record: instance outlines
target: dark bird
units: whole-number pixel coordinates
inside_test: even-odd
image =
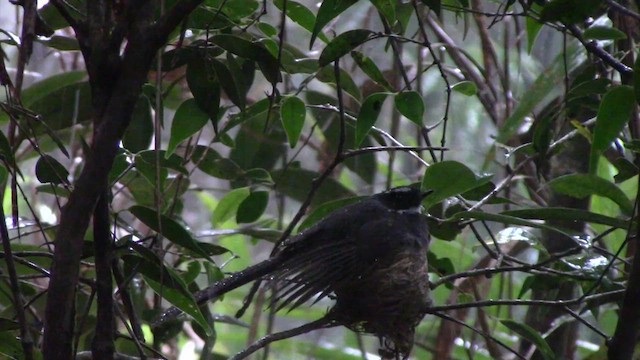
[[[377,335],[382,341],[381,353],[383,357],[407,358],[413,346],[415,328],[424,316],[430,304],[427,259],[429,236],[426,217],[420,213],[422,200],[427,194],[414,187],[398,187],[366,198],[332,213],[316,224],[280,244],[269,259],[230,276],[195,294],[196,300],[201,304],[254,280],[276,281],[279,286],[272,304],[278,309],[287,308],[292,309],[308,302],[316,302],[328,296],[335,300],[335,304],[323,318],[335,325],[342,325],[354,331]],[[157,323],[176,316],[180,311],[174,308],[164,313]]]

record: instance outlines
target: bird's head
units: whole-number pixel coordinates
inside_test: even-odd
[[[418,212],[420,208],[422,200],[433,191],[429,190],[423,193],[418,186],[400,186],[374,195],[372,196],[390,209],[398,211],[403,211]]]

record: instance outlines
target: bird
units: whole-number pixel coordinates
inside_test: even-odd
[[[202,304],[238,287],[253,281],[270,281],[278,283],[278,290],[270,302],[278,310],[285,308],[290,310],[307,303],[313,304],[328,296],[336,302],[329,309],[324,317],[335,324],[342,325],[354,331],[378,336],[381,341],[380,355],[384,358],[407,359],[413,347],[415,328],[425,315],[430,305],[427,254],[430,238],[426,216],[421,213],[421,202],[431,191],[422,192],[418,186],[401,186],[375,194],[331,213],[314,225],[287,239],[277,246],[268,259],[233,274],[194,295],[198,304]],[[160,323],[181,313],[177,308],[165,312],[156,323]]]

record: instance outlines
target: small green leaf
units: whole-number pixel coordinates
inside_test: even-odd
[[[545,360],[552,360],[557,358],[554,352],[549,345],[540,334],[540,333],[535,330],[526,324],[509,319],[503,319],[499,321],[508,328],[527,340],[534,344],[543,356]]]
[[[353,59],[361,70],[372,80],[384,88],[388,91],[393,91],[393,87],[386,79],[375,63],[368,57],[357,51],[352,51],[351,55]]]
[[[360,201],[366,197],[350,197],[324,203],[312,211],[298,227],[298,231],[302,231],[307,228],[308,228],[321,220],[331,213],[346,206]]]
[[[383,104],[388,94],[389,93],[374,93],[367,97],[362,105],[356,121],[355,144],[357,147],[362,143],[372,127],[375,123],[382,109]]]
[[[212,223],[214,226],[218,226],[230,219],[236,215],[241,203],[250,195],[250,191],[248,187],[241,188],[235,189],[225,195],[220,201],[216,207],[213,213],[212,219]]]
[[[420,1],[430,9],[435,12],[438,17],[442,16],[441,15],[441,0],[422,0]]]
[[[380,14],[384,17],[388,24],[392,26],[396,23],[396,17],[395,6],[396,2],[389,0],[370,0],[371,2],[376,8]]]
[[[422,97],[418,92],[414,91],[405,91],[397,94],[394,99],[396,108],[400,113],[411,121],[419,126],[423,126],[423,117],[425,109],[424,103]]]
[[[69,174],[65,167],[61,164],[54,158],[48,155],[44,155],[39,158],[36,164],[35,172],[38,179],[41,183],[51,183],[56,185],[60,184],[64,184],[68,183],[67,177],[68,179]]]
[[[340,68],[340,83],[342,88],[346,93],[350,95],[359,102],[361,98],[360,88],[357,86],[348,72]],[[336,81],[333,66],[325,66],[317,73],[316,77],[319,81],[327,83],[336,84]]]
[[[269,193],[266,191],[254,191],[247,197],[243,200],[238,209],[236,215],[236,223],[250,223],[258,220],[265,210],[268,204],[269,198]]]
[[[251,42],[239,36],[227,34],[220,34],[212,37],[212,41],[213,43],[230,52],[243,58],[252,60],[258,63],[266,79],[271,83],[276,83],[282,81],[278,62],[268,50],[260,44]]]
[[[562,194],[581,199],[592,195],[596,195],[608,198],[614,202],[619,206],[623,213],[630,215],[633,211],[633,205],[631,201],[619,187],[603,178],[589,174],[571,174],[558,177],[549,182],[549,186],[555,191]]]
[[[295,147],[299,138],[304,125],[304,121],[306,116],[306,110],[305,103],[299,98],[295,96],[288,96],[284,98],[280,113],[283,126],[286,132],[290,147],[293,148]]]
[[[599,157],[619,135],[629,120],[631,113],[636,105],[633,90],[630,86],[623,85],[612,87],[604,96],[599,107],[595,126],[593,132],[593,139],[590,157],[589,168],[591,174],[595,174]]]
[[[134,108],[131,121],[128,126],[122,139],[123,147],[135,154],[136,153],[148,149],[151,143],[154,129],[150,103],[147,97],[142,95],[139,98]]]
[[[75,38],[55,35],[50,37],[44,37],[40,36],[36,38],[36,41],[46,46],[57,50],[66,51],[70,51],[81,50],[78,42]]]
[[[174,116],[171,128],[171,134],[166,154],[167,157],[173,153],[179,144],[202,129],[206,124],[208,122],[209,116],[199,108],[194,99],[187,99],[178,108]]]
[[[216,59],[211,59],[211,64],[216,73],[218,79],[228,98],[237,106],[242,110],[245,106],[245,98],[241,92],[237,83],[226,64]]]
[[[613,27],[600,26],[592,26],[585,30],[583,34],[583,38],[590,40],[617,40],[626,39],[627,37],[625,33]]]
[[[231,159],[221,157],[214,149],[199,145],[194,150],[191,160],[198,168],[200,170],[211,176],[222,179],[229,180],[234,180],[243,175],[244,173],[242,169]]]
[[[426,169],[421,187],[426,190],[433,190],[433,193],[427,196],[424,202],[426,209],[449,197],[461,194],[485,184],[490,181],[490,176],[477,177],[474,172],[462,163],[455,161],[443,161],[432,165]]]
[[[354,30],[350,30],[343,33],[334,38],[323,50],[319,58],[319,64],[321,67],[327,65],[345,55],[358,46],[375,37],[375,33],[372,31],[364,29],[356,29]]]
[[[210,261],[213,261],[207,252],[203,250],[198,241],[181,225],[174,220],[164,215],[159,216],[155,210],[144,206],[135,205],[129,208],[129,212],[131,213],[143,223],[150,228],[157,232],[161,232],[164,237],[175,244],[186,248]],[[159,217],[160,223],[157,222]]]
[[[301,4],[295,1],[291,0],[287,0],[286,15],[293,21],[311,33],[313,30],[316,19],[315,15],[308,8]],[[279,10],[283,10],[283,0],[274,0],[273,3]],[[328,43],[329,41],[325,34],[319,32],[318,36],[324,43]]]
[[[472,96],[476,95],[477,91],[477,87],[476,84],[470,81],[462,81],[453,85],[451,88],[453,90],[467,96]]]
[[[220,110],[220,81],[211,62],[206,59],[211,59],[206,52],[198,52],[189,62],[187,66],[186,73],[187,83],[198,107],[211,119],[214,126],[214,130],[217,130],[217,124],[218,114]]]
[[[324,0],[321,4],[317,14],[316,20],[313,29],[309,48],[312,48],[316,38],[325,26],[332,20],[357,2],[357,0]]]

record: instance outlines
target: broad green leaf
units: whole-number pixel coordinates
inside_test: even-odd
[[[356,85],[349,73],[341,68],[339,73],[340,79],[340,83],[342,88],[345,92],[353,97],[356,101],[360,102],[361,98],[360,88]],[[320,81],[326,83],[336,84],[336,81],[333,66],[325,66],[317,73],[316,78]]]
[[[583,36],[585,39],[594,40],[615,40],[626,39],[627,37],[625,33],[613,27],[599,26],[595,25],[590,27],[584,31]]]
[[[295,96],[287,96],[283,101],[280,112],[282,123],[288,138],[290,147],[293,148],[295,147],[299,138],[304,125],[304,121],[306,116],[306,108],[304,102],[299,98]]]
[[[535,345],[539,351],[543,356],[545,360],[552,360],[557,358],[554,352],[549,345],[540,334],[540,333],[529,326],[522,322],[515,321],[510,319],[501,319],[500,322],[508,328]]]
[[[175,112],[171,128],[171,135],[167,149],[166,156],[173,154],[179,144],[199,131],[205,126],[210,117],[199,108],[194,99],[186,99]]]
[[[640,172],[637,166],[630,161],[625,158],[621,157],[616,159],[611,163],[617,168],[618,172],[614,177],[615,183],[621,183],[639,174]]]
[[[58,90],[70,85],[79,83],[88,76],[85,71],[70,71],[59,74],[50,76],[43,80],[35,83],[23,91],[22,96],[23,103],[25,107],[30,108],[34,103],[36,101],[43,98],[54,91]]]
[[[212,218],[212,224],[216,227],[236,216],[241,203],[250,195],[250,190],[246,187],[235,189],[229,192],[220,200],[213,213]]]
[[[602,0],[552,0],[545,4],[540,15],[540,20],[543,22],[552,22],[559,21],[568,24],[574,24],[583,21],[588,17],[595,15],[596,10],[600,7]]]
[[[220,61],[216,59],[210,59],[212,67],[215,71],[220,84],[228,98],[237,106],[242,110],[245,106],[245,98],[244,94],[240,91],[239,87],[230,70],[227,65]]]
[[[384,18],[389,25],[392,26],[396,23],[396,16],[395,7],[396,1],[388,0],[370,0],[373,5],[375,6],[378,11]]]
[[[323,50],[319,58],[319,65],[322,67],[331,63],[337,60],[351,51],[358,46],[371,39],[375,38],[375,33],[372,31],[364,29],[356,29],[354,30],[350,30],[343,33],[334,38]]]
[[[193,237],[191,233],[176,221],[164,215],[158,216],[156,210],[147,207],[136,205],[129,208],[129,211],[144,224],[153,230],[159,233],[174,244],[181,246],[210,261],[213,261],[208,253],[202,248],[197,240]],[[221,248],[222,254],[227,250],[222,248]],[[157,222],[159,217],[160,223]]]
[[[368,57],[357,51],[352,51],[351,55],[353,59],[361,70],[372,80],[381,86],[388,91],[393,91],[393,87],[386,79],[373,60]]]
[[[230,52],[243,58],[252,60],[258,63],[266,79],[271,83],[276,83],[282,81],[278,62],[266,48],[256,43],[254,43],[236,35],[224,34],[220,34],[212,37],[212,42],[217,45]]]
[[[506,143],[517,131],[521,126],[527,116],[531,114],[539,104],[543,102],[549,95],[553,93],[564,80],[565,73],[572,70],[581,63],[583,55],[577,51],[577,47],[569,46],[566,52],[555,59],[551,65],[541,73],[531,86],[523,93],[520,101],[500,130],[496,139],[497,143]]]
[[[126,254],[121,257],[124,263],[126,271],[130,273],[134,272],[138,272],[142,274],[147,284],[159,295],[192,317],[210,333],[212,330],[206,321],[199,308],[194,297],[189,291],[186,285],[178,275],[171,269],[165,266],[158,257],[149,258],[151,251],[139,245],[133,245],[134,250],[141,256]],[[141,251],[146,254],[142,255]]]
[[[500,214],[490,213],[479,211],[461,211],[451,216],[448,220],[465,219],[470,219],[488,221],[497,222],[505,224],[523,226],[542,229],[555,232],[575,242],[575,238],[569,234],[558,228],[550,226],[540,222],[527,220],[522,218]]]
[[[45,37],[39,36],[35,39],[39,43],[50,48],[62,51],[73,51],[80,50],[79,42],[75,39],[77,38],[56,35],[49,37]]]
[[[298,24],[306,30],[310,32],[313,32],[314,25],[316,21],[316,18],[313,12],[303,5],[295,1],[291,0],[287,0],[287,4],[286,15],[293,21]],[[283,10],[283,0],[274,0],[273,3],[279,10]],[[325,43],[329,43],[329,40],[324,33],[319,33],[317,37]]]
[[[276,184],[275,188],[283,194],[301,202],[307,198],[313,182],[320,174],[313,171],[297,168],[290,167],[285,170],[277,170],[272,172],[272,177]],[[312,209],[319,205],[329,201],[355,196],[355,194],[341,183],[330,177],[323,182],[313,198],[311,205]]]
[[[420,1],[430,9],[435,12],[438,17],[442,16],[441,15],[441,0],[422,0]]]
[[[235,21],[240,21],[244,18],[251,16],[260,6],[259,2],[255,0],[207,0],[206,5],[214,9],[219,9],[231,19]]]
[[[69,175],[67,169],[54,158],[48,155],[44,155],[39,158],[36,164],[35,172],[36,176],[41,183],[51,183],[56,185],[60,184],[64,184],[69,183],[67,179]]]
[[[526,219],[553,220],[583,221],[589,223],[601,224],[622,229],[627,229],[629,225],[627,221],[616,218],[579,209],[555,207],[550,208],[538,208],[511,210],[502,212],[503,215],[511,216]]]
[[[532,17],[526,17],[526,23],[527,45],[527,53],[531,53],[533,47],[536,39],[538,35],[544,24],[537,20]],[[543,7],[535,2],[531,6],[531,10],[539,13]]]
[[[211,176],[222,179],[229,180],[233,180],[243,175],[244,171],[231,159],[221,157],[216,151],[205,146],[198,145],[194,150],[191,160],[198,168],[200,170]]]
[[[593,139],[590,157],[589,168],[591,174],[595,174],[599,157],[610,145],[618,136],[630,119],[631,113],[636,105],[633,90],[630,86],[622,85],[611,88],[604,96],[599,107],[595,126],[593,132]]]
[[[453,85],[451,88],[453,90],[467,96],[472,96],[476,95],[477,91],[477,87],[476,84],[470,81],[462,81]]]
[[[312,48],[316,38],[325,26],[332,20],[357,2],[357,0],[323,0],[317,14],[316,21],[313,28],[309,48]]]
[[[358,148],[369,132],[371,128],[375,124],[382,109],[383,104],[386,98],[390,94],[386,93],[374,93],[367,97],[361,107],[356,121],[355,144]]]
[[[138,98],[138,100],[133,111],[131,120],[122,139],[123,147],[135,154],[136,153],[148,149],[151,143],[154,131],[153,124],[153,120],[151,110],[151,106],[147,97],[143,95]]]
[[[418,92],[414,91],[406,91],[396,94],[394,99],[394,103],[396,108],[400,113],[411,121],[421,127],[424,124],[423,119],[425,108],[424,103],[422,97]]]
[[[319,206],[310,213],[301,223],[298,228],[298,231],[303,231],[303,230],[312,226],[327,216],[331,213],[348,205],[358,202],[366,197],[351,197],[333,201],[329,201]]]
[[[623,213],[630,215],[633,211],[633,205],[631,201],[619,187],[612,183],[598,176],[589,174],[571,174],[558,177],[549,182],[549,186],[556,192],[576,198],[584,198],[588,196],[595,195],[605,197],[611,200],[619,206]]]
[[[187,66],[186,75],[187,83],[196,103],[203,113],[205,113],[211,120],[215,130],[217,130],[217,126],[218,114],[220,110],[220,81],[213,67],[212,62],[206,59],[211,59],[203,52],[198,52],[197,56],[190,60]]]
[[[449,197],[461,194],[478,187],[482,186],[490,181],[490,176],[477,177],[474,172],[462,163],[455,161],[443,161],[432,165],[426,169],[422,183],[421,188],[425,190],[433,190],[433,193],[427,196],[423,203],[427,209],[431,206]]]
[[[236,223],[249,223],[257,221],[264,212],[268,204],[269,198],[269,192],[265,191],[253,191],[250,195],[243,200],[238,209],[236,215]]]

